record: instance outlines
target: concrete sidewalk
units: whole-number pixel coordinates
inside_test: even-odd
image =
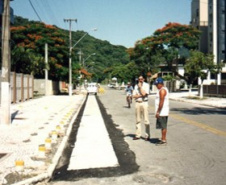
[[[194,92],[190,92],[192,93],[186,92],[174,92],[170,93],[170,99],[173,100],[179,101],[192,103],[202,105],[214,107],[219,108],[226,108],[226,98],[208,97],[204,97],[203,99],[199,99],[198,92],[196,91]]]
[[[86,98],[85,95],[77,95],[73,96],[48,96],[16,104],[11,105],[12,125],[2,125],[0,122],[0,128],[1,132],[0,137],[0,184],[12,184],[15,182],[20,182],[16,184],[29,184],[41,179],[48,178],[54,170],[63,149],[69,133],[65,131],[70,128]],[[44,152],[46,148],[49,152]]]

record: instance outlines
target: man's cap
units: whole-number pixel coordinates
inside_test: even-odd
[[[132,83],[129,82],[126,84],[130,85]]]
[[[159,77],[159,78],[156,79],[154,83],[155,85],[159,84],[163,84],[164,83],[163,79]]]

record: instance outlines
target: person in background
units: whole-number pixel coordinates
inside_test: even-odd
[[[169,113],[169,93],[167,88],[165,87],[164,86],[164,82],[162,78],[157,78],[154,84],[155,84],[158,90],[155,101],[155,116],[157,120],[156,121],[156,127],[157,129],[161,129],[162,138],[161,139],[156,145],[165,145],[167,142],[166,138],[167,130],[167,125]]]
[[[127,86],[125,90],[126,92],[126,100],[128,104],[128,108],[130,108],[130,105],[132,102],[133,86],[132,88],[130,81],[129,83],[128,81]]]
[[[137,140],[141,138],[141,123],[142,119],[143,119],[145,127],[145,140],[148,141],[149,141],[150,137],[150,127],[148,111],[148,102],[149,88],[149,84],[145,82],[143,76],[139,76],[138,81],[138,82],[135,86],[133,93],[133,98],[134,98],[136,103],[135,106],[136,125],[136,131],[135,136],[133,139],[133,140]]]

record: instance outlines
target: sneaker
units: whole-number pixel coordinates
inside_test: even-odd
[[[163,146],[167,145],[167,142],[165,141],[161,141],[163,140],[159,141],[160,142],[156,143],[156,146]]]

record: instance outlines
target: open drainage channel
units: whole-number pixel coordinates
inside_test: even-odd
[[[119,176],[133,173],[137,171],[139,167],[136,163],[135,158],[135,154],[129,149],[129,145],[124,141],[124,135],[121,130],[117,129],[115,124],[113,122],[110,115],[108,115],[103,105],[100,101],[97,96],[97,100],[102,116],[110,138],[116,155],[118,159],[119,166],[115,167],[99,168],[86,169],[76,170],[67,170],[69,163],[70,158],[76,138],[82,117],[85,109],[86,101],[78,114],[77,118],[73,124],[73,128],[71,133],[69,139],[62,156],[51,180],[53,181],[66,180],[70,181],[71,180],[78,180],[82,178],[97,177],[108,177]],[[95,137],[94,135],[89,137]],[[86,116],[88,115],[83,115]]]

